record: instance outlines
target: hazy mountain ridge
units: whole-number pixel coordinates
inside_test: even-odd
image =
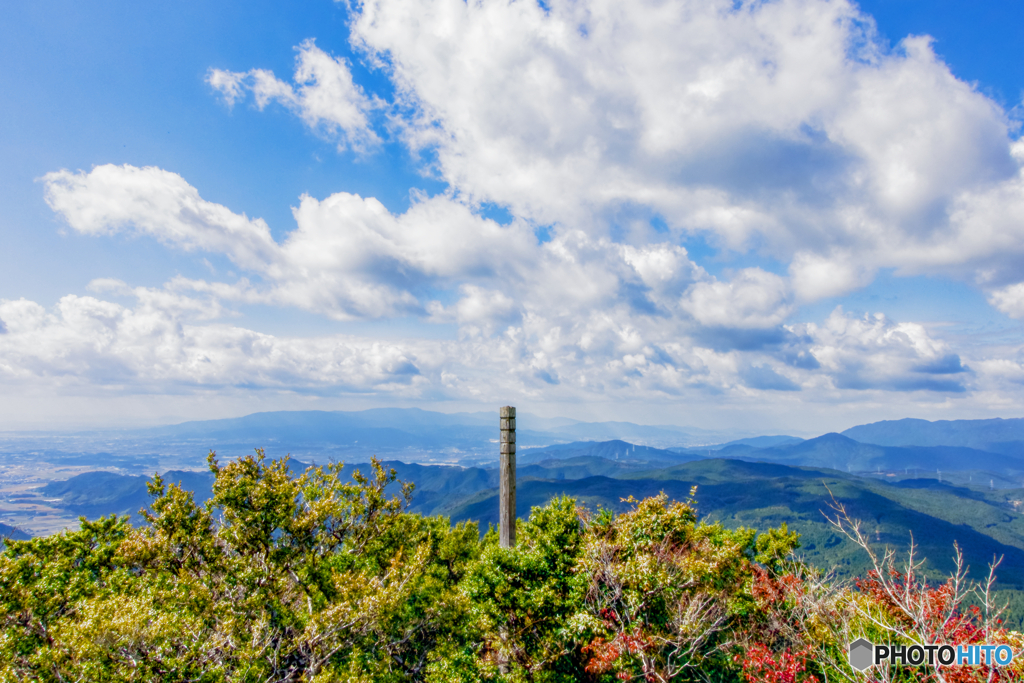
[[[682,453],[675,451],[634,444],[618,439],[606,441],[583,441],[554,445],[541,448],[520,450],[517,456],[517,463],[536,463],[548,460],[562,460],[578,457],[597,457],[609,460],[636,463],[678,463],[691,461],[703,457],[688,452]]]
[[[716,451],[717,456],[779,463],[799,466],[822,467],[845,471],[916,470],[932,472],[970,469],[988,471],[1010,476],[1024,473],[1024,457],[961,446],[884,446],[857,441],[843,434],[831,433],[790,445],[765,448],[756,448],[745,445],[733,445]]]
[[[489,466],[496,456],[497,420],[495,413],[441,413],[417,409],[382,408],[356,412],[288,411],[257,413],[237,418],[193,422],[99,436],[65,435],[48,440],[39,434],[36,443],[5,443],[2,451],[29,450],[35,459],[82,465],[111,463],[121,468],[150,471],[199,467],[210,448],[230,458],[264,446],[275,458],[290,452],[306,459],[364,461],[374,454],[392,460]],[[928,458],[939,457],[932,469],[958,467],[957,458],[970,457],[981,463],[976,469],[999,469],[1001,463],[984,454],[996,453],[1024,461],[1024,419],[926,422],[912,419],[880,422],[853,427],[837,435],[825,435],[806,440],[791,435],[750,436],[713,441],[716,432],[687,427],[640,425],[627,422],[582,422],[565,418],[542,418],[521,411],[517,433],[521,459],[538,460],[533,449],[554,449],[580,443],[621,441],[623,450],[645,447],[665,451],[671,449],[677,456],[647,451],[650,460],[679,461],[678,455],[746,457],[755,452],[760,459],[854,470],[900,467],[899,459],[910,459],[906,467],[925,467]],[[872,446],[886,448],[967,448],[971,451],[893,452],[871,450]],[[862,445],[854,447],[837,440],[840,435]],[[837,442],[825,445],[826,436]],[[91,438],[90,448],[81,447]]]
[[[957,446],[988,450],[1008,444],[1024,444],[1024,418],[967,420],[951,420],[929,421],[909,418],[899,420],[883,421],[853,427],[843,431],[843,435],[861,442],[887,446]]]
[[[495,413],[441,413],[417,409],[380,408],[361,411],[282,411],[257,413],[237,418],[190,422],[124,433],[147,439],[160,437],[187,441],[198,440],[229,442],[261,441],[265,444],[326,444],[352,447],[364,443],[366,449],[420,449],[425,451],[462,450],[470,454],[489,451],[489,444],[497,437],[497,418]],[[656,447],[687,446],[696,443],[708,443],[727,432],[667,425],[641,425],[623,421],[583,422],[566,418],[546,418],[520,412],[517,435],[520,445],[539,447],[579,441],[605,441],[619,439]]]

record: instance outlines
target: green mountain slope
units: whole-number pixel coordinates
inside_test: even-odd
[[[0,547],[2,547],[2,538],[11,538],[17,540],[25,540],[29,538],[29,535],[17,528],[4,524],[0,523]]]
[[[38,490],[41,495],[72,513],[92,519],[113,514],[130,516],[134,524],[141,521],[137,511],[149,504],[151,499],[146,488],[148,477],[115,474],[107,472],[87,472],[63,481],[52,482]],[[494,469],[384,461],[386,467],[395,469],[399,480],[412,482],[416,484],[410,511],[429,515],[454,501],[460,501],[480,492],[498,487],[498,472]],[[649,468],[652,463],[645,461],[614,461],[600,458],[578,456],[561,460],[550,460],[516,468],[519,481],[535,480],[569,480],[598,475],[614,476]],[[203,503],[212,495],[212,473],[171,471],[163,475],[167,484],[180,484],[195,495],[196,502]],[[368,463],[354,463],[343,467],[342,474],[350,474],[356,470],[366,473],[371,470]],[[292,472],[297,474],[305,469],[306,464],[294,459],[290,461]],[[388,489],[391,494],[399,492],[399,483],[394,483]]]
[[[573,496],[591,508],[605,507],[620,512],[628,508],[625,497],[643,498],[664,492],[673,499],[685,500],[696,484],[699,513],[731,527],[744,526],[764,529],[784,522],[803,535],[806,559],[823,568],[838,567],[843,574],[862,574],[867,568],[862,554],[828,525],[830,493],[847,506],[852,516],[864,520],[865,530],[876,543],[906,549],[912,535],[930,569],[941,573],[950,570],[954,542],[959,543],[976,574],[994,555],[1007,557],[1000,572],[1001,586],[1024,586],[1024,519],[1018,510],[1024,497],[1024,489],[989,490],[982,486],[955,486],[934,481],[908,479],[891,483],[835,470],[731,459],[705,459],[657,469],[641,469],[643,462],[577,457],[525,465],[518,469],[517,514],[525,517],[531,508],[562,494]],[[417,484],[410,511],[451,516],[453,521],[473,519],[486,524],[497,522],[497,470],[390,462],[400,479]],[[76,513],[91,517],[114,513],[133,514],[149,503],[144,478],[100,473],[90,473],[46,486],[43,493]],[[210,495],[211,474],[184,472],[165,475],[169,482],[181,481],[201,502]],[[827,447],[860,453],[863,445],[836,434],[808,447],[808,441],[795,445],[806,453],[828,453]],[[292,460],[293,470],[304,470],[304,464]],[[366,465],[349,465],[345,470],[366,469]]]
[[[862,575],[868,567],[861,551],[835,532],[826,519],[832,495],[861,521],[874,542],[906,550],[913,535],[920,556],[928,558],[927,567],[934,577],[951,569],[954,541],[962,548],[976,576],[993,556],[1006,556],[998,576],[1003,587],[1024,587],[1024,518],[1005,501],[1006,492],[993,493],[991,498],[978,491],[939,490],[903,488],[834,471],[719,459],[714,459],[653,471],[620,475],[620,479],[593,477],[572,481],[521,481],[517,491],[517,513],[524,517],[532,506],[544,504],[554,495],[572,495],[592,508],[605,507],[620,513],[629,506],[622,499],[631,495],[639,499],[663,492],[673,499],[686,500],[692,485],[697,485],[698,512],[731,528],[741,526],[763,528],[785,523],[803,535],[803,554],[814,564],[825,568],[837,567],[840,573]],[[455,520],[474,519],[486,524],[497,522],[496,492],[489,491],[438,510]]]
[[[55,503],[75,514],[92,519],[113,514],[130,516],[135,523],[141,522],[138,511],[152,501],[145,485],[150,477],[122,475],[106,472],[87,472],[63,481],[50,482],[39,490],[45,498],[56,499]],[[207,472],[171,471],[163,475],[166,484],[179,484],[185,489],[193,492],[197,501],[203,503],[212,496],[213,475]]]

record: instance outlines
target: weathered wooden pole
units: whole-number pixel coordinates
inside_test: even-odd
[[[499,534],[500,546],[504,548],[512,548],[515,544],[516,508],[516,447],[515,443],[516,427],[516,407],[506,406],[500,408],[499,414],[500,420],[500,479]]]

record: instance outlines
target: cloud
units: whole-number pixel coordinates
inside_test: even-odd
[[[824,298],[845,295],[870,283],[877,268],[858,263],[854,255],[849,252],[842,252],[823,255],[807,252],[799,252],[794,255],[789,267],[793,290],[800,301],[809,302]]]
[[[276,247],[265,222],[234,213],[225,207],[202,199],[198,191],[177,174],[154,167],[139,168],[128,165],[118,166],[108,164],[96,167],[88,173],[63,170],[49,173],[42,177],[46,187],[45,198],[51,209],[61,215],[74,230],[89,235],[108,235],[120,232],[132,232],[153,237],[166,244],[188,251],[202,250],[227,254],[239,267],[258,269],[273,259]]]
[[[507,263],[536,260],[537,243],[530,230],[520,223],[504,227],[475,215],[468,207],[443,195],[415,202],[407,213],[395,217],[378,200],[341,192],[320,201],[305,195],[294,210],[297,226],[281,244],[274,241],[265,222],[234,213],[226,207],[203,200],[197,190],[176,174],[156,168],[104,165],[87,172],[55,171],[44,176],[47,202],[76,231],[93,236],[124,232],[154,237],[161,242],[184,250],[220,253],[260,279],[259,287],[244,281],[233,287],[221,286],[219,297],[298,307],[340,319],[402,315],[422,311],[416,292],[437,283],[459,284],[462,279],[508,277]]]
[[[941,375],[956,374],[967,372],[970,369],[963,365],[960,356],[954,353],[950,353],[940,358],[929,360],[914,367],[914,371],[929,374]]]
[[[124,281],[114,278],[95,278],[88,283],[86,287],[88,291],[101,294],[108,293],[119,295],[126,295],[130,294],[132,290]]]
[[[390,398],[500,401],[510,396],[555,402],[584,400],[599,394],[619,400],[649,400],[698,394],[724,401],[743,401],[759,392],[798,392],[808,401],[858,400],[857,395],[890,392],[960,394],[981,383],[987,387],[1022,374],[985,360],[966,366],[959,356],[917,324],[892,322],[881,316],[854,318],[837,309],[823,325],[805,324],[789,329],[783,342],[754,349],[711,348],[696,338],[669,334],[661,326],[625,326],[607,312],[593,312],[565,328],[525,315],[492,332],[479,324],[508,314],[501,295],[483,290],[465,292],[465,310],[473,319],[459,339],[408,339],[386,342],[346,334],[302,338],[271,335],[220,322],[201,288],[189,289],[189,281],[177,280],[162,290],[135,288],[129,293],[136,303],[127,306],[93,297],[67,295],[51,311],[30,300],[0,301],[0,316],[8,329],[0,338],[0,373],[8,386],[99,387],[122,393],[212,390],[243,387],[319,395],[368,394]]]
[[[249,386],[287,388],[309,388],[344,392],[407,388],[417,383],[420,370],[410,352],[393,344],[342,337],[327,339],[280,338],[222,324],[189,325],[190,307],[168,296],[153,296],[152,292],[136,290],[137,306],[127,307],[90,297],[64,296],[52,312],[30,301],[0,301],[0,313],[11,327],[0,346],[0,372],[10,381],[51,381],[60,385],[125,386],[130,394],[152,386],[166,389],[178,385],[197,387]]]
[[[600,234],[623,206],[641,206],[662,217],[672,234],[705,233],[722,247],[743,251],[755,246],[790,264],[796,295],[805,301],[847,293],[870,282],[877,268],[958,275],[985,267],[1020,275],[1024,218],[1011,208],[1024,202],[1019,144],[1011,141],[1006,113],[969,84],[958,80],[935,54],[927,37],[909,37],[891,51],[876,37],[872,20],[845,0],[784,0],[762,3],[640,1],[625,9],[614,1],[484,4],[442,0],[369,0],[353,14],[352,41],[386,71],[397,86],[396,106],[407,145],[435,153],[437,173],[466,196],[507,206],[516,217]]]
[[[223,101],[229,108],[233,108],[234,104],[245,97],[246,81],[250,73],[231,72],[224,70],[211,68],[207,73],[206,82],[221,94]]]
[[[339,147],[364,151],[377,145],[380,141],[369,120],[370,113],[379,105],[354,82],[349,66],[344,59],[332,57],[317,47],[310,38],[298,46],[293,86],[276,78],[273,73],[262,69],[253,69],[246,72],[234,72],[211,68],[207,74],[206,82],[220,93],[225,103],[230,107],[245,97],[245,91],[252,91],[257,109],[263,110],[269,103],[276,102],[296,113],[311,128],[325,135],[338,139]]]
[[[490,337],[502,325],[507,326],[516,322],[521,314],[515,301],[500,291],[490,290],[472,285],[463,285],[460,289],[461,297],[454,306],[455,318],[465,333],[472,334],[480,333]]]
[[[990,304],[1011,318],[1020,319],[1024,318],[1024,283],[1019,283],[991,291],[988,298]]]
[[[799,385],[767,366],[757,365],[745,369],[739,374],[743,382],[748,386],[755,389],[777,391],[800,391]]]
[[[263,71],[210,71],[209,81],[231,104],[252,90],[258,107],[277,100],[294,109],[310,126],[345,141],[369,126],[368,111],[384,107],[391,131],[413,152],[428,151],[434,173],[465,203],[494,202],[528,225],[545,225],[568,241],[609,239],[631,250],[626,260],[647,270],[619,290],[638,309],[669,311],[646,255],[648,239],[631,228],[619,235],[622,211],[635,206],[663,221],[670,250],[689,234],[701,233],[718,248],[743,252],[755,249],[789,266],[788,304],[844,295],[870,283],[879,268],[893,268],[898,275],[925,273],[973,279],[989,288],[1024,280],[1024,142],[1012,142],[1008,115],[971,85],[956,79],[925,37],[908,37],[892,50],[877,37],[872,20],[847,0],[782,0],[764,3],[639,1],[626,10],[613,1],[485,4],[446,0],[371,0],[351,7],[351,41],[368,63],[389,77],[395,90],[391,103],[369,98],[355,83],[345,60],[327,55],[308,39],[297,48],[296,88]],[[713,295],[707,284],[695,287],[686,308],[707,319],[712,313],[697,299]],[[777,283],[764,280],[766,298],[776,297]],[[370,301],[385,295],[371,291],[362,295]]]
[[[970,370],[962,365],[960,356],[952,352],[946,343],[932,337],[922,325],[914,323],[896,323],[879,314],[857,318],[846,315],[839,306],[821,326],[811,323],[794,326],[792,331],[810,339],[809,349],[820,367],[819,374],[828,378],[836,389],[962,393],[967,390]]]
[[[479,378],[491,371],[502,374],[516,391],[538,391],[541,384],[567,392],[657,392],[676,394],[690,390],[794,390],[821,378],[837,389],[963,391],[961,358],[917,324],[849,318],[837,310],[823,325],[784,325],[794,306],[787,279],[758,268],[739,269],[730,279],[716,278],[691,261],[685,249],[668,243],[624,245],[580,231],[564,231],[540,243],[527,223],[515,220],[504,226],[483,218],[453,196],[419,197],[404,214],[393,215],[378,201],[343,192],[319,200],[303,195],[294,211],[297,227],[276,243],[265,224],[206,201],[179,176],[159,169],[105,166],[86,173],[58,172],[45,177],[48,199],[74,229],[90,235],[123,232],[146,235],[185,250],[220,251],[251,276],[230,283],[174,278],[161,288],[132,287],[118,279],[98,278],[88,285],[93,293],[135,298],[134,308],[91,297],[65,297],[53,314],[25,301],[0,315],[9,328],[9,358],[28,353],[26,365],[57,377],[78,366],[84,377],[138,377],[150,382],[156,369],[164,367],[168,381],[322,386],[296,368],[311,367],[343,384],[365,390],[367,379],[345,380],[322,369],[331,340],[282,340],[224,324],[238,303],[295,307],[341,319],[419,315],[426,323],[455,322],[460,340],[442,344],[421,340],[390,347],[395,358],[374,371],[353,369],[357,378],[373,375],[408,391],[410,377],[424,391],[445,391],[460,376],[462,388],[478,395],[488,391]],[[223,360],[228,370],[207,369],[202,358]],[[487,349],[496,345],[505,349],[500,367]],[[156,359],[146,345],[154,343],[169,354]],[[360,349],[372,340],[345,339],[344,344]]]
[[[787,285],[781,277],[757,268],[750,268],[740,271],[730,282],[708,281],[696,283],[688,290],[682,304],[683,309],[688,311],[702,326],[724,328],[761,329],[777,327],[792,310]]]
[[[479,322],[484,308],[504,320],[517,306],[545,318],[579,316],[580,307],[615,307],[624,291],[633,291],[640,314],[649,313],[656,304],[669,313],[678,309],[678,294],[696,279],[710,280],[681,247],[664,244],[633,248],[602,239],[594,240],[581,231],[563,233],[547,243],[539,243],[527,223],[515,220],[505,226],[479,216],[469,205],[449,195],[416,198],[405,214],[393,215],[376,199],[340,192],[321,200],[305,195],[293,210],[297,227],[278,244],[265,223],[207,201],[179,175],[156,168],[105,165],[86,172],[59,171],[44,176],[47,200],[73,230],[92,235],[123,233],[149,236],[178,249],[222,253],[258,280],[218,285],[216,296],[234,300],[292,306],[342,319],[425,314],[431,293],[439,289],[460,292],[455,314],[458,320]],[[501,306],[479,302],[484,290],[500,294]],[[116,286],[101,279],[93,287]]]
[[[1015,373],[981,351],[956,349],[931,328],[882,316],[850,317],[839,308],[823,321],[791,323],[801,304],[851,293],[871,282],[879,268],[960,278],[985,289],[993,306],[1013,317],[1024,317],[1024,143],[1012,141],[1008,115],[971,85],[956,79],[925,38],[908,38],[891,50],[877,38],[871,19],[845,0],[779,0],[759,3],[602,0],[494,3],[453,0],[367,0],[350,7],[351,39],[359,57],[391,81],[387,103],[356,83],[350,62],[303,41],[290,81],[263,69],[208,71],[207,82],[231,107],[249,97],[259,110],[277,103],[341,147],[369,155],[399,145],[448,188],[432,197],[416,193],[404,213],[392,213],[377,199],[346,192],[296,198],[293,229],[276,241],[265,222],[203,199],[184,177],[156,167],[98,166],[87,172],[57,171],[44,176],[47,202],[77,233],[149,237],[178,250],[224,254],[243,276],[233,281],[174,279],[157,289],[101,278],[90,283],[91,296],[65,297],[52,311],[32,302],[3,302],[0,367],[12,377],[105,383],[178,383],[184,386],[273,386],[296,391],[348,391],[424,397],[550,396],[554,399],[713,396],[727,402],[785,390],[803,400],[853,400],[890,391],[947,395],[987,389]],[[229,323],[239,304],[296,308],[338,320],[403,318],[458,327],[448,340],[432,332],[389,343],[348,336],[278,338]],[[720,273],[682,245],[705,244],[729,267]],[[483,217],[484,202],[508,213],[502,222]]]

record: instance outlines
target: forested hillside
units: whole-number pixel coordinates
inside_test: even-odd
[[[1023,637],[1000,627],[985,584],[973,584],[958,565],[948,581],[926,583],[917,564],[875,552],[851,513],[838,503],[831,510],[833,532],[864,552],[870,570],[857,583],[842,582],[800,562],[793,554],[801,540],[786,526],[758,531],[699,519],[700,488],[673,502],[664,494],[600,509],[563,495],[546,500],[518,524],[518,546],[501,549],[493,528],[481,536],[476,524],[408,512],[414,490],[375,460],[364,473],[343,472],[340,464],[297,471],[285,460],[267,461],[262,453],[221,464],[210,454],[212,484],[206,505],[198,505],[191,493],[158,477],[147,485],[152,500],[138,527],[116,516],[82,522],[81,529],[29,540],[10,540],[0,559],[0,680],[160,681],[726,681],[933,680],[930,667],[855,673],[846,661],[847,644],[861,635],[877,642],[1007,643],[1019,651]],[[1020,662],[1009,668],[948,667],[944,680],[1021,680]]]
[[[1019,506],[1024,490],[958,485],[906,475],[873,478],[820,467],[804,467],[721,458],[707,458],[676,464],[644,449],[617,460],[579,454],[583,444],[547,451],[564,457],[519,465],[517,516],[527,518],[532,507],[545,505],[552,497],[567,495],[594,509],[604,508],[620,514],[630,508],[622,499],[653,497],[664,491],[672,500],[686,500],[690,487],[699,486],[695,512],[728,528],[787,525],[802,536],[801,558],[822,570],[835,570],[845,577],[862,575],[870,568],[864,552],[833,530],[826,517],[832,497],[846,506],[869,527],[873,542],[907,551],[912,537],[928,561],[921,570],[934,579],[951,571],[953,543],[963,548],[975,579],[992,557],[1005,556],[998,587],[1002,589],[1024,589],[1024,516]],[[389,461],[384,466],[395,469],[399,478],[416,484],[407,510],[425,515],[443,515],[455,522],[477,522],[484,528],[497,522],[498,470],[473,467],[435,466]],[[110,514],[129,515],[135,524],[143,521],[137,512],[149,502],[146,477],[93,472],[42,487],[42,494],[71,512],[91,518]],[[162,475],[168,483],[178,483],[203,504],[213,495],[213,473],[170,471]],[[624,453],[623,442],[590,443],[593,452]],[[365,463],[337,467],[346,479],[356,469],[368,469]],[[290,459],[291,472],[298,475],[307,465]],[[393,483],[389,491],[396,494],[399,485]],[[1013,613],[1014,624],[1024,615]]]

